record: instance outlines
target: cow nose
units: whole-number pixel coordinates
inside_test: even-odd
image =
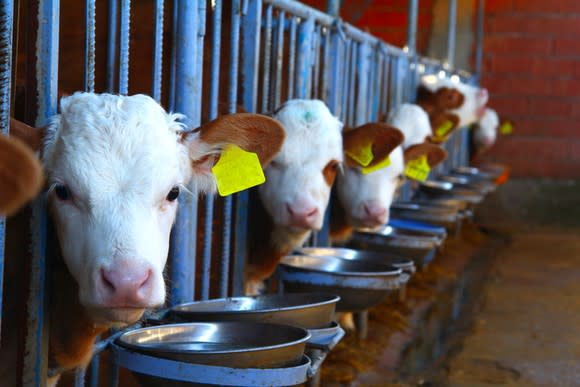
[[[483,88],[478,91],[478,96],[480,101],[480,105],[486,105],[489,97],[487,89]]]
[[[289,215],[290,220],[289,225],[302,228],[310,228],[314,227],[317,219],[318,213],[318,207],[311,205],[293,205],[287,204],[287,211]]]
[[[97,285],[104,296],[104,300],[107,305],[111,307],[132,307],[137,308],[146,306],[147,300],[151,294],[153,286],[152,273],[152,269],[145,265],[129,262],[121,262],[109,268],[101,268],[100,274],[100,281]]]
[[[388,213],[388,209],[383,206],[377,204],[371,203],[364,203],[363,206],[364,214],[366,218],[373,221],[377,223],[383,224],[387,221]]]

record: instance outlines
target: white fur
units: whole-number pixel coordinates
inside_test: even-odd
[[[323,175],[323,170],[330,161],[342,162],[343,157],[341,129],[343,124],[335,117],[331,113],[323,102],[319,100],[289,100],[275,113],[274,118],[281,122],[286,132],[286,137],[281,150],[265,170],[266,182],[258,188],[260,197],[267,211],[273,219],[274,224],[278,227],[293,228],[289,218],[287,206],[313,206],[318,210],[315,224],[312,229],[320,229],[323,222],[324,213],[328,204],[331,187],[326,182]],[[295,234],[291,239],[301,244],[308,236],[309,230],[303,229],[299,238]],[[281,244],[285,236],[276,234],[277,244]]]
[[[421,82],[422,85],[431,91],[435,91],[442,87],[454,88],[464,95],[464,103],[459,108],[449,110],[450,113],[456,114],[459,118],[458,127],[465,127],[477,122],[482,115],[488,100],[488,93],[486,89],[466,84],[462,82],[453,80],[448,78],[441,78],[430,75],[422,77]]]
[[[432,131],[428,115],[420,106],[413,104],[406,103],[401,105],[395,110],[390,113],[388,119],[388,124],[400,130],[404,134],[403,149],[406,149],[413,145],[425,142],[428,137],[432,135]]]
[[[481,149],[485,149],[491,147],[495,143],[497,136],[497,130],[499,126],[499,118],[495,110],[490,108],[486,108],[483,116],[478,122],[477,126],[473,129],[474,131],[473,135],[475,143],[477,148]]]
[[[110,323],[129,322],[140,316],[142,309],[128,310],[112,310],[97,285],[101,270],[118,267],[122,261],[133,267],[148,267],[151,271],[152,290],[143,308],[163,304],[165,297],[165,287],[162,273],[167,259],[170,232],[177,208],[177,201],[169,202],[165,198],[173,186],[187,184],[192,175],[187,147],[180,142],[178,133],[183,128],[176,120],[181,116],[166,113],[154,100],[145,95],[119,96],[106,94],[78,93],[61,100],[61,114],[55,117],[50,125],[43,154],[49,185],[64,184],[72,191],[73,201],[61,201],[55,195],[53,190],[49,191],[49,199],[64,260],[79,286],[79,299],[95,319]],[[188,144],[195,159],[202,155],[195,152],[196,140],[192,139]]]

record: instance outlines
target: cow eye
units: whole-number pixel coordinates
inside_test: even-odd
[[[54,191],[57,198],[62,201],[67,201],[72,199],[72,194],[70,190],[66,185],[59,184],[54,187]]]
[[[175,201],[178,197],[180,193],[180,189],[178,186],[174,186],[169,192],[166,197],[166,200],[171,202]]]

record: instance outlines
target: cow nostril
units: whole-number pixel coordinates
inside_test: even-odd
[[[147,286],[147,284],[152,275],[152,271],[150,268],[146,273],[141,282],[138,286],[138,289],[141,289]]]
[[[107,271],[103,269],[101,269],[101,277],[102,281],[106,288],[108,288],[110,291],[115,292],[116,287],[114,283],[109,277]]]
[[[318,211],[317,208],[313,208],[309,210],[306,215],[307,217],[311,217],[315,215]]]
[[[290,215],[293,215],[294,213],[290,204],[287,204],[286,207],[287,210]]]

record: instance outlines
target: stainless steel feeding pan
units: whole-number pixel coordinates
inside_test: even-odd
[[[283,283],[285,292],[292,292],[317,291],[340,295],[340,300],[336,306],[337,311],[348,311],[353,312],[365,310],[382,302],[390,293],[398,291],[408,280],[409,276],[393,266],[327,256],[291,255],[283,258],[278,268],[278,276]]]
[[[414,273],[416,269],[413,261],[407,258],[385,253],[351,249],[347,248],[321,247],[307,247],[303,248],[295,249],[295,254],[300,255],[339,257],[345,259],[368,262],[378,264],[389,265],[402,270],[403,272],[410,273]]]
[[[451,171],[453,175],[454,174],[468,177],[473,179],[489,181],[490,182],[494,182],[501,173],[497,175],[493,173],[484,171],[480,169],[473,167],[469,167],[465,166],[463,167],[459,167],[455,168]]]
[[[429,180],[429,181],[420,182],[417,192],[417,197],[436,198],[455,199],[464,201],[470,204],[479,204],[483,199],[483,195],[476,190],[458,187],[455,187],[452,182],[442,181]]]
[[[389,226],[385,226],[380,229],[375,231],[358,231],[354,233],[351,239],[346,246],[357,250],[376,251],[388,254],[393,254],[407,258],[412,260],[416,266],[422,267],[431,262],[435,255],[438,246],[438,242],[436,238],[420,236],[402,236]]]
[[[178,305],[169,310],[168,317],[173,320],[192,322],[197,321],[250,321],[276,323],[297,326],[306,329],[314,329],[327,328],[333,321],[336,305],[340,298],[335,295],[316,293],[298,293],[294,294],[276,294],[242,297],[236,297],[194,302]]]
[[[304,353],[305,347],[310,335],[305,329],[284,325],[250,322],[206,322],[162,325],[138,329],[124,333],[116,340],[117,344],[130,350],[156,357],[188,363],[231,367],[236,368],[274,368],[295,366],[299,364]]]
[[[406,202],[402,203],[394,203],[390,205],[390,215],[396,218],[408,219],[425,222],[434,225],[441,226],[447,228],[452,228],[456,227],[458,220],[461,218],[460,213],[455,207],[444,206],[431,203],[432,204],[427,204],[412,202]],[[399,234],[404,234],[403,232],[399,232]]]
[[[394,217],[390,217],[389,221],[387,225],[393,227],[393,228],[410,235],[418,235],[420,236],[425,235],[438,237],[439,239],[444,240],[447,236],[447,230],[443,227],[420,221],[409,219],[405,219]]]
[[[484,180],[480,180],[466,175],[452,174],[448,174],[446,175],[440,175],[438,178],[439,180],[451,182],[455,187],[459,188],[463,188],[471,190],[475,190],[483,195],[486,195],[491,192],[495,189],[495,184]]]

